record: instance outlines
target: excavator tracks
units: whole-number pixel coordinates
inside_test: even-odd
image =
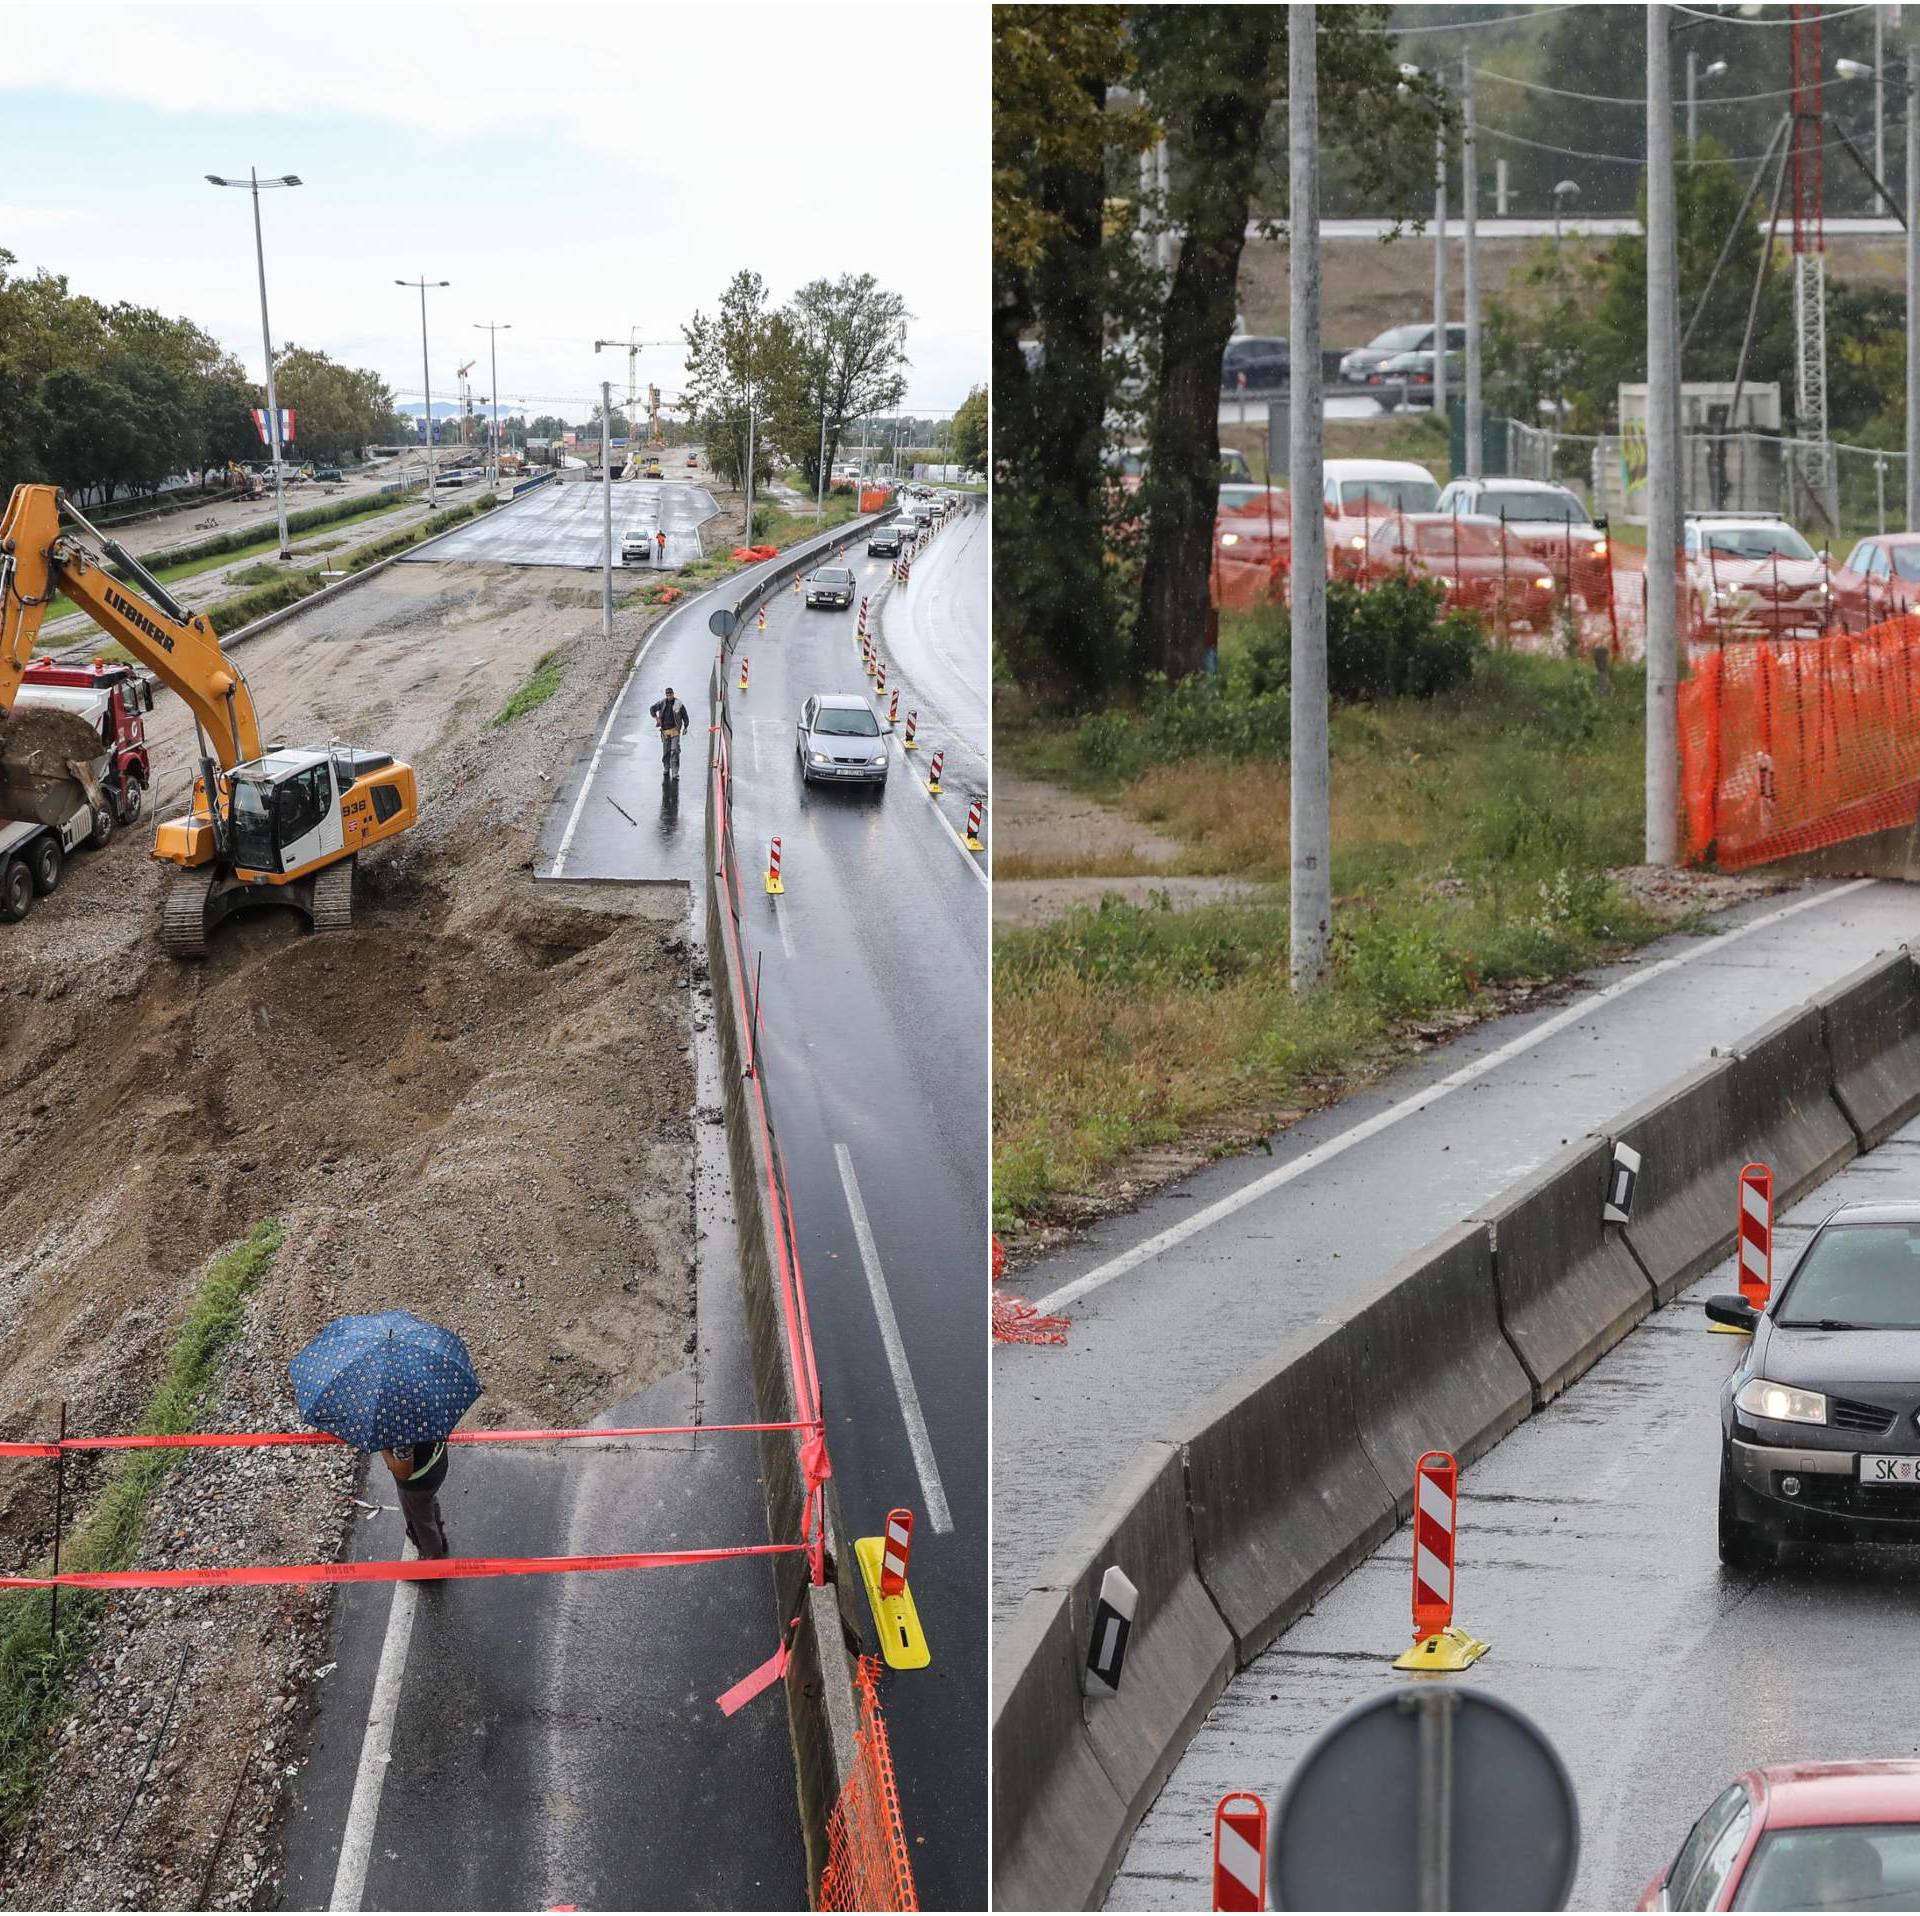
[[[207,945],[207,910],[212,884],[211,875],[201,872],[182,872],[170,884],[165,898],[161,936],[162,947],[169,956],[179,959],[197,959],[205,956]]]
[[[316,933],[347,930],[351,927],[353,911],[353,891],[357,857],[349,857],[317,873],[312,880],[310,920],[312,928]]]

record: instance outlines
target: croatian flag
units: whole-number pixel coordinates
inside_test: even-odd
[[[282,407],[279,411],[280,425],[280,441],[283,448],[292,443],[294,438],[295,409]],[[268,412],[266,408],[253,408],[252,415],[263,445],[272,445]]]

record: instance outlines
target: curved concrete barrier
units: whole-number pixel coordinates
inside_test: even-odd
[[[1531,1378],[1535,1408],[1563,1390],[1654,1307],[1654,1289],[1617,1229],[1604,1223],[1602,1213],[1613,1152],[1609,1139],[1587,1140],[1558,1154],[1520,1186],[1477,1215],[1491,1233],[1495,1285],[1504,1331]]]
[[[1920,993],[1912,950],[1905,948],[1871,962],[1814,999],[1823,1019],[1836,1099],[1856,1133],[1862,1151],[1873,1149],[1920,1111]]]
[[[1732,1194],[1744,1153],[1736,1142],[1729,1059],[1715,1059],[1678,1079],[1615,1121],[1608,1135],[1640,1152],[1641,1161],[1632,1213],[1623,1237],[1664,1303],[1725,1255],[1732,1243],[1736,1211]]]

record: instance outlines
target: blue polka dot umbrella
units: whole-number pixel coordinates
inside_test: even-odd
[[[348,1315],[334,1319],[288,1364],[299,1410],[305,1420],[363,1451],[432,1441],[448,1435],[482,1390],[467,1347],[456,1334],[397,1309],[370,1315]]]

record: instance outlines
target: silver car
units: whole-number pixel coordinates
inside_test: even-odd
[[[825,694],[810,696],[803,705],[797,725],[796,753],[803,782],[863,783],[884,789],[890,764],[886,736],[869,701],[859,694]]]
[[[843,566],[825,566],[815,570],[805,581],[804,596],[806,607],[824,605],[841,608],[851,608],[854,599],[855,575],[851,569]]]

